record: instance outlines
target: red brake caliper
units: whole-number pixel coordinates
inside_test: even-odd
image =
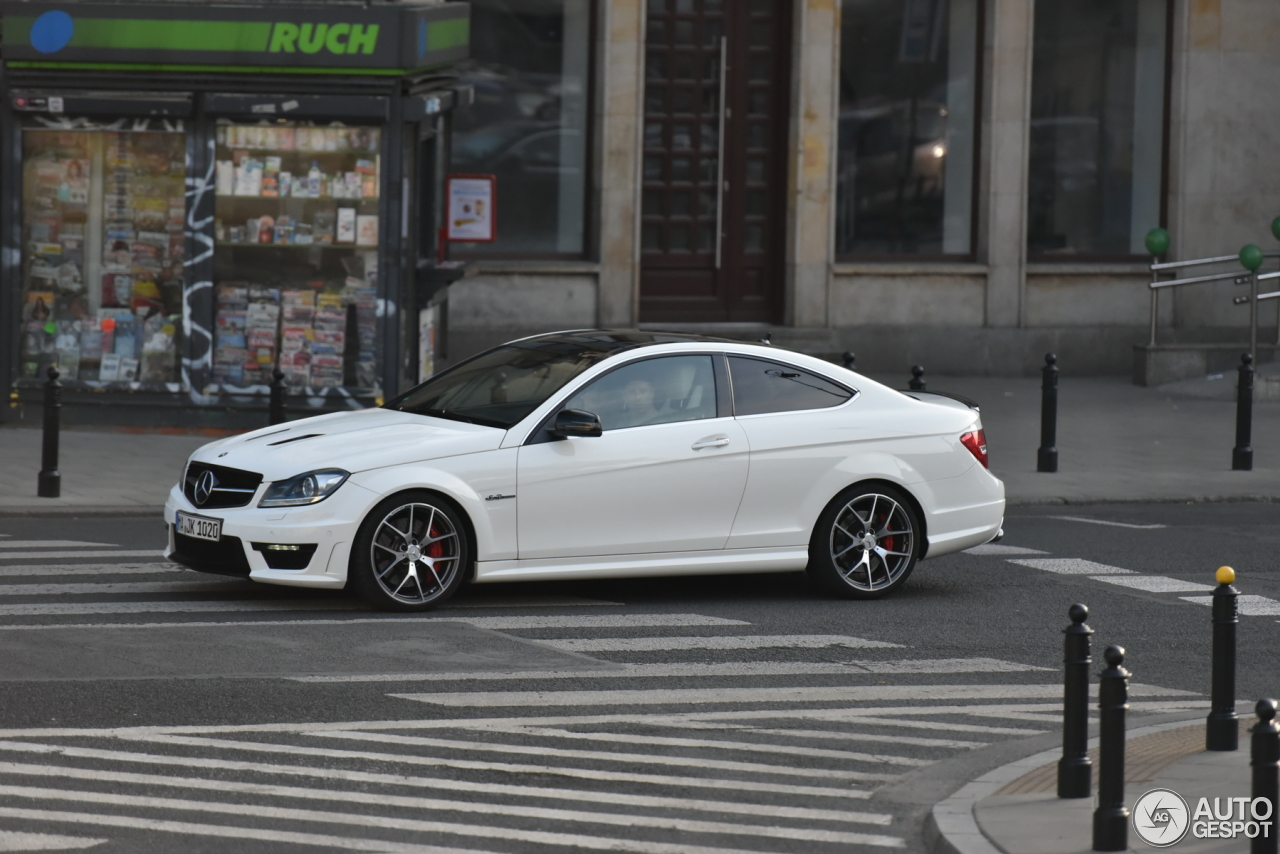
[[[887,551],[891,551],[895,550],[894,543],[894,537],[892,536],[882,538],[881,543]],[[887,526],[889,517],[886,514],[880,521],[882,528]]]
[[[434,559],[444,557],[444,550],[443,541],[438,540],[428,545],[426,551],[427,556]],[[434,523],[428,531],[428,538],[433,539],[440,535]]]

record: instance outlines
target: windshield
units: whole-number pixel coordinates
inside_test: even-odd
[[[430,379],[385,405],[389,409],[507,429],[518,423],[571,380],[611,353],[615,349],[573,340],[535,340],[506,345],[482,354]]]

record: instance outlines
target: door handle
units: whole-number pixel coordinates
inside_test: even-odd
[[[718,437],[711,437],[697,441],[690,447],[694,450],[698,450],[710,447],[722,447],[727,446],[730,442],[729,438],[723,436]]]

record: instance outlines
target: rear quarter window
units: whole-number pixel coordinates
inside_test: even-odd
[[[736,416],[821,409],[837,406],[849,400],[854,392],[831,381],[793,366],[752,358],[730,356],[728,359],[733,390],[734,412]]]

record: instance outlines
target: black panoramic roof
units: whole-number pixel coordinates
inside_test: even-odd
[[[629,329],[585,329],[559,332],[536,336],[517,343],[524,345],[568,345],[585,349],[598,353],[601,357],[641,347],[677,343],[715,343],[740,344],[745,342],[703,335]]]

